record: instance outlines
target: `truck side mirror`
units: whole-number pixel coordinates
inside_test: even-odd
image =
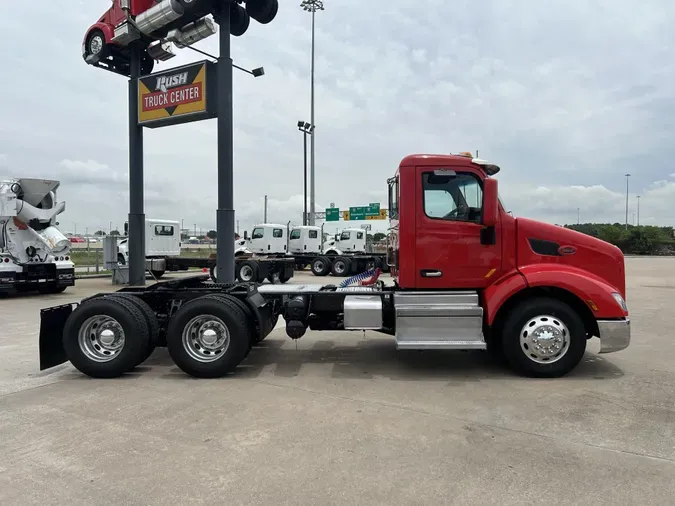
[[[125,222],[124,225],[124,235],[127,236],[128,234],[128,230],[129,226],[128,222]]]
[[[496,179],[488,178],[484,181],[483,212],[483,225],[486,227],[494,227],[498,222],[499,217],[498,210],[498,183]]]
[[[248,240],[248,236],[247,231],[244,231],[244,239],[247,240]]]

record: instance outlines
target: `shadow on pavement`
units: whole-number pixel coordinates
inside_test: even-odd
[[[398,351],[393,340],[379,338],[359,340],[347,345],[331,340],[315,340],[310,348],[300,347],[296,350],[294,344],[286,340],[275,339],[264,341],[252,349],[248,357],[237,370],[234,377],[245,378],[254,378],[269,372],[278,377],[315,376],[350,379],[369,379],[381,377],[402,381],[457,381],[463,383],[474,381],[496,380],[520,378],[485,352],[433,350],[427,351]],[[576,369],[566,376],[565,380],[611,379],[623,376],[623,371],[601,356],[587,353]],[[130,374],[135,376],[156,366],[169,366],[170,370],[165,377],[187,377],[172,361],[165,349],[158,349],[145,363]],[[329,367],[317,369],[316,365]],[[553,381],[543,379],[535,381]],[[529,381],[534,379],[522,378]]]

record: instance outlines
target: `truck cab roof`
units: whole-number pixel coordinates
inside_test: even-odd
[[[474,165],[478,166],[489,176],[494,176],[500,171],[500,167],[485,160],[474,157],[469,152],[456,154],[410,154],[401,160],[398,171],[422,165],[433,166],[442,166],[450,164],[455,165]]]

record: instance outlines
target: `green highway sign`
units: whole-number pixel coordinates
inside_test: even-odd
[[[339,208],[327,208],[326,211],[325,220],[328,221],[339,221],[340,217],[340,212]]]
[[[350,207],[349,213],[349,217],[351,221],[365,220],[366,214],[367,216],[368,207]]]

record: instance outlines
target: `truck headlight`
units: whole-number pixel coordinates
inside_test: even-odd
[[[616,292],[615,291],[612,295],[616,301],[625,312],[628,312],[628,308],[626,303],[624,299],[620,293]]]

